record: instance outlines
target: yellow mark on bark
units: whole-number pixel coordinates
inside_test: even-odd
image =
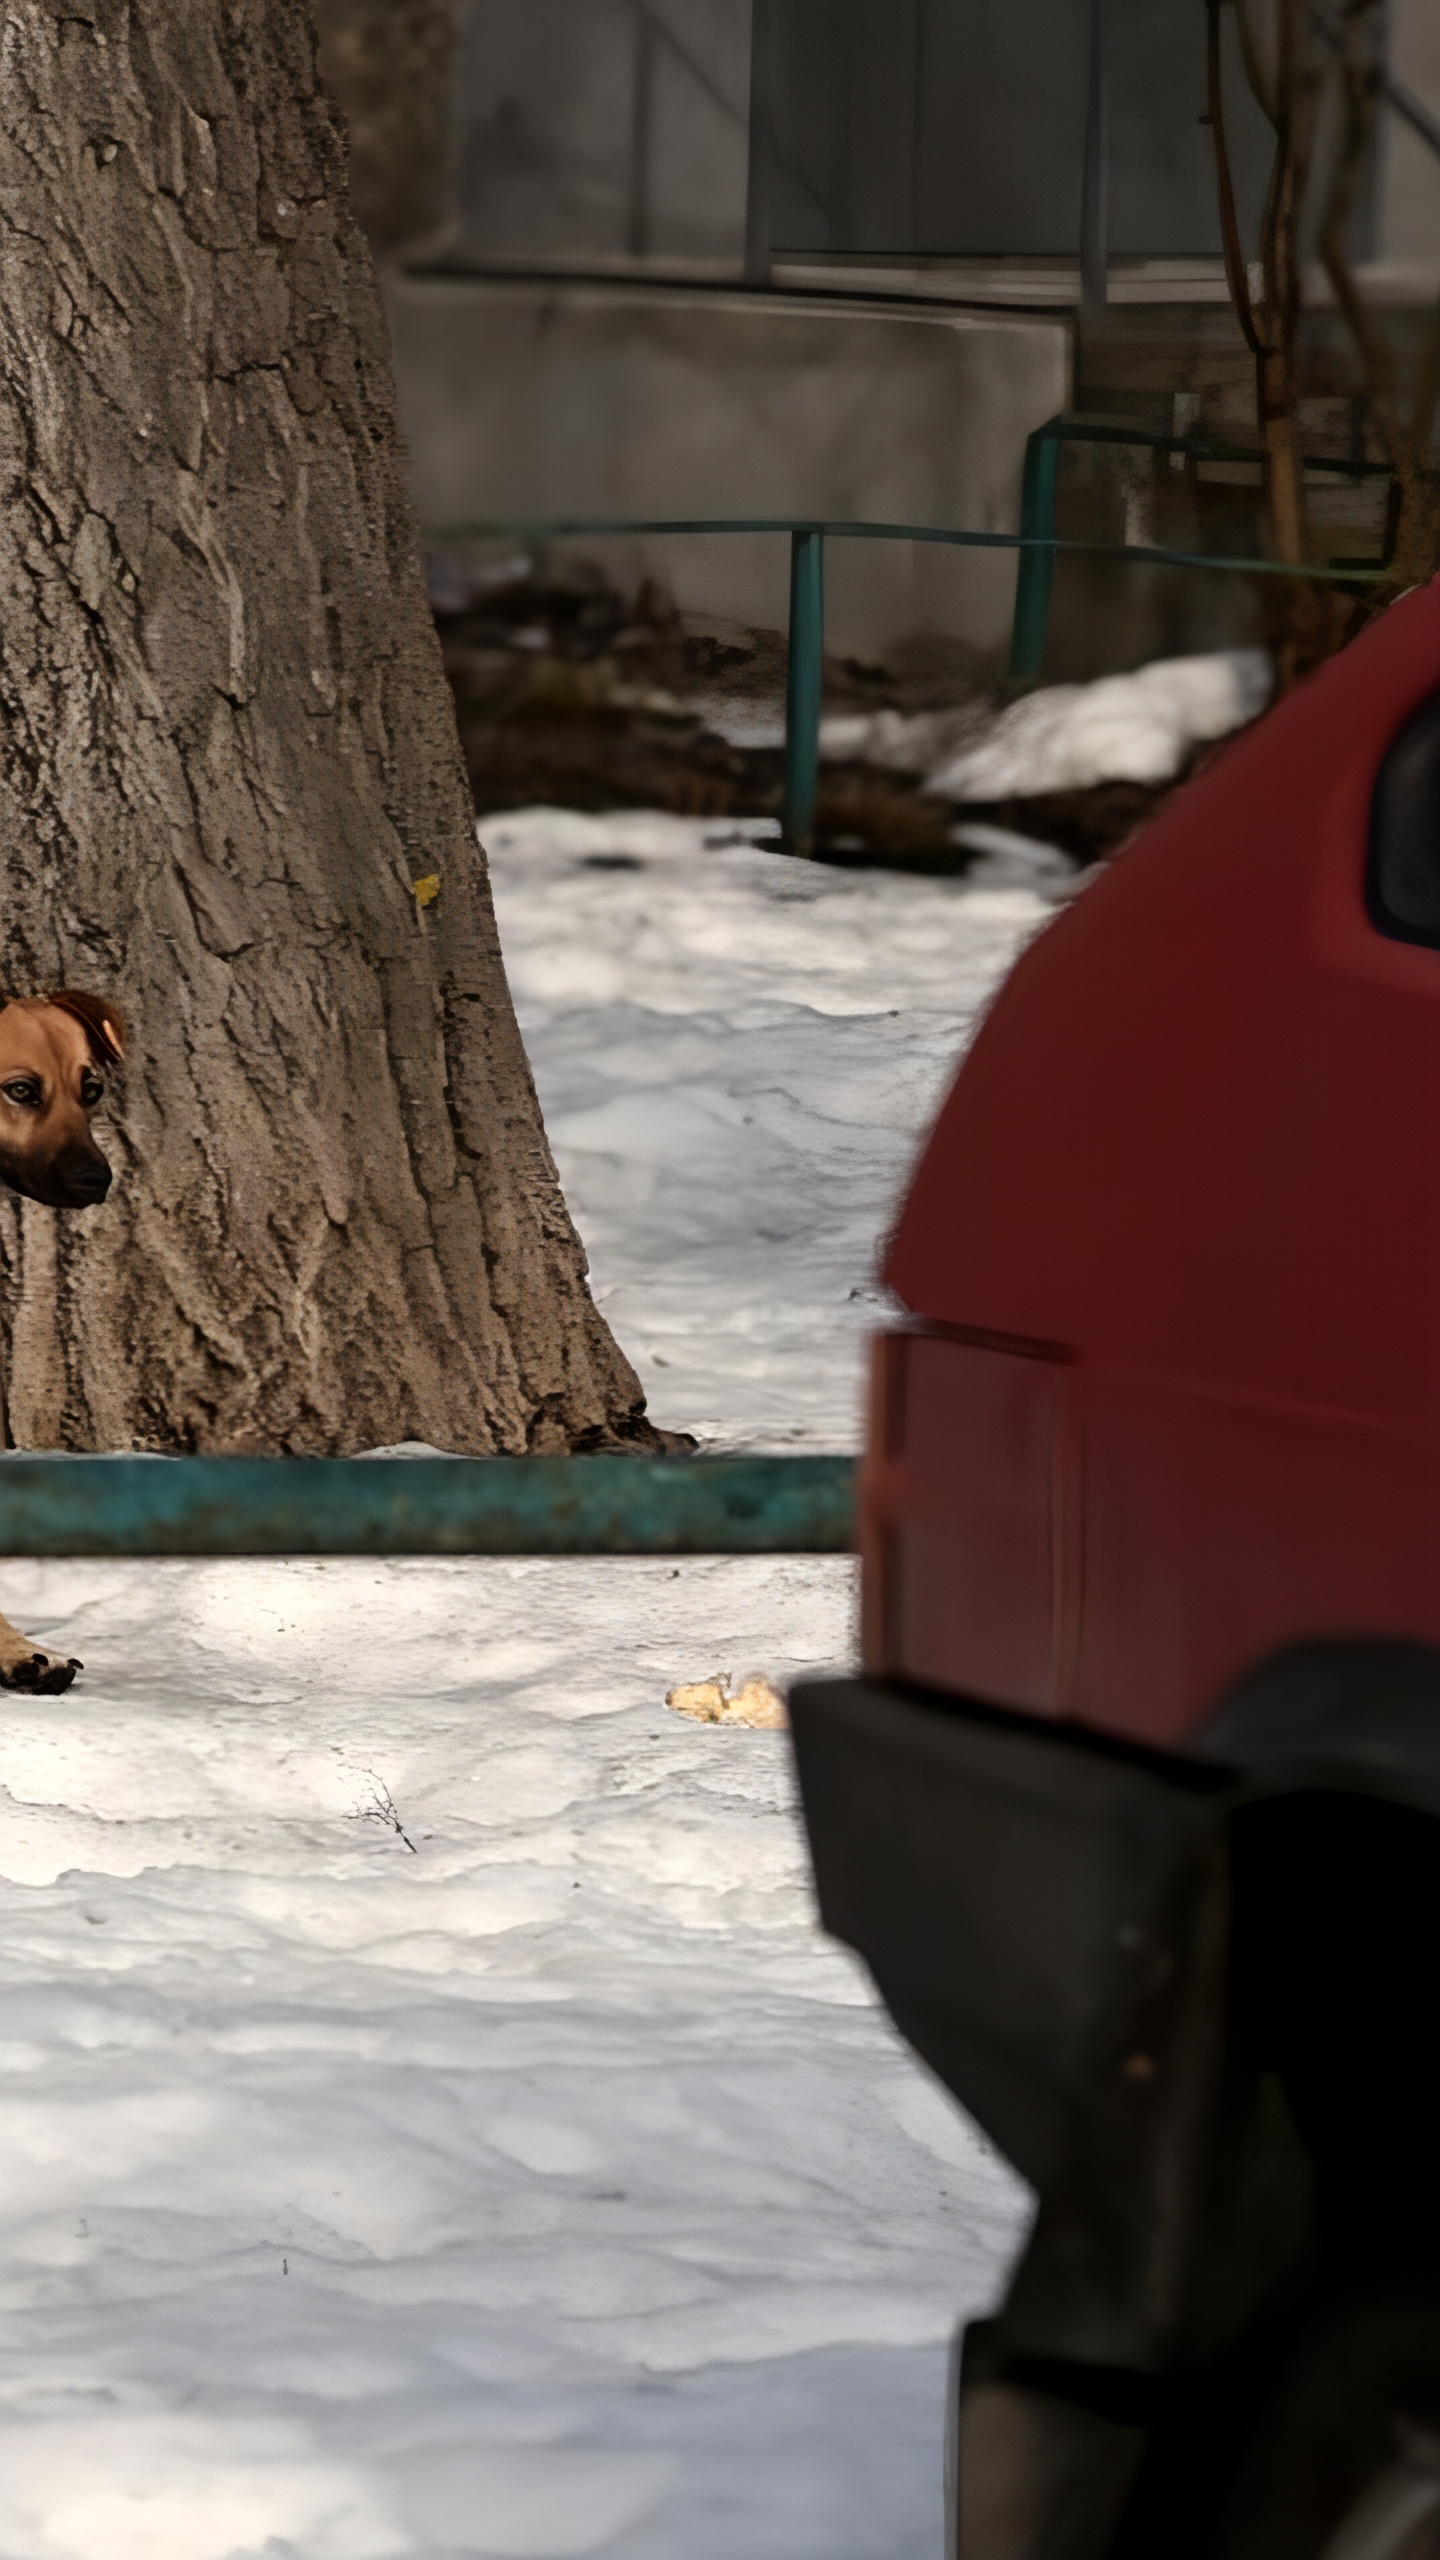
[[[412,889],[418,905],[423,908],[434,902],[440,893],[441,882],[438,874],[429,874],[416,879],[412,883]]]

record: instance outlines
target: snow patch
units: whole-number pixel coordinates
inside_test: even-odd
[[[931,794],[959,802],[986,802],[1091,788],[1112,780],[1159,785],[1174,778],[1195,746],[1224,737],[1259,714],[1270,697],[1274,675],[1266,651],[1234,650],[1154,662],[1132,674],[1042,689],[1018,699],[998,715],[983,736],[931,772],[925,787]]]
[[[566,1197],[586,1243],[595,1291],[641,1377],[656,1421],[697,1432],[706,1447],[847,1448],[857,1445],[878,1248],[901,1198],[921,1135],[938,1106],[984,999],[1021,948],[1048,919],[1065,859],[1040,846],[1006,865],[983,859],[967,877],[927,879],[799,861],[754,839],[762,822],[697,822],[649,812],[594,816],[534,809],[483,820],[508,971]],[[594,868],[623,855],[637,868]]]

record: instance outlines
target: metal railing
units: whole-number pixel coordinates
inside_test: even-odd
[[[1112,445],[1180,455],[1196,461],[1263,466],[1263,457],[1256,449],[1205,437],[1158,433],[1124,424],[1057,415],[1027,438],[1022,484],[1021,540],[1011,642],[1010,671],[1013,678],[1032,679],[1041,670],[1057,553],[1082,547],[1055,538],[1059,453],[1065,444]],[[1250,561],[1116,545],[1114,556],[1168,561],[1176,565],[1308,576],[1321,579],[1360,580],[1379,577],[1387,563],[1339,562],[1296,569],[1258,557]],[[1302,456],[1303,472],[1355,478],[1392,477],[1389,463]]]
[[[1055,459],[1060,442],[1088,437],[1203,452],[1216,459],[1260,460],[1253,450],[1056,418],[1035,431],[1027,442],[1020,532],[1008,533],[911,524],[799,518],[626,518],[588,515],[488,518],[433,530],[433,542],[449,547],[491,538],[536,541],[607,535],[694,536],[749,534],[789,535],[791,547],[781,842],[791,851],[808,852],[813,844],[818,785],[824,644],[824,546],[827,539],[901,541],[1017,552],[1020,561],[1011,642],[1011,672],[1025,677],[1040,671],[1055,562],[1058,556],[1091,556],[1238,574],[1309,578],[1327,582],[1368,583],[1382,575],[1385,564],[1285,564],[1258,557],[1215,556],[1156,546],[1125,545],[1057,536],[1054,529]],[[1315,468],[1370,472],[1387,467],[1324,462]]]
[[[647,1555],[845,1552],[851,1543],[853,1459],[831,1455],[654,1457],[628,1454],[506,1459],[384,1459],[69,1457],[6,1454],[0,1461],[0,1556],[530,1555]]]

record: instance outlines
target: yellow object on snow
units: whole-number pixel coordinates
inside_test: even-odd
[[[762,1729],[785,1729],[788,1723],[784,1702],[772,1685],[762,1676],[753,1672],[733,1695],[729,1688],[729,1675],[716,1675],[699,1682],[679,1685],[666,1694],[666,1705],[696,1721],[741,1725]]]

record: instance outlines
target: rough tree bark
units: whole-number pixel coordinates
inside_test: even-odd
[[[370,259],[348,211],[338,125],[318,83],[305,0],[8,0],[0,27],[0,984],[17,993],[68,982],[118,996],[130,1026],[132,1064],[107,1142],[120,1178],[105,1210],[71,1217],[5,1198],[0,1214],[5,1431],[13,1446],[344,1451],[411,1438],[477,1451],[600,1445],[647,1434],[638,1384],[591,1303],[513,1018],[405,491],[386,335]]]

